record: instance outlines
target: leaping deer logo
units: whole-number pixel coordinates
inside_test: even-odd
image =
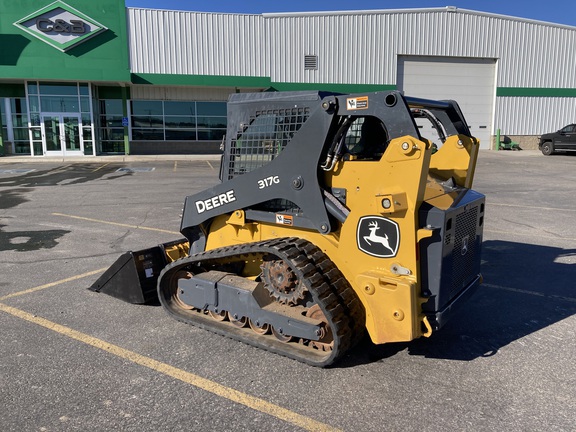
[[[370,215],[359,218],[356,233],[356,240],[358,249],[370,256],[382,258],[388,258],[395,257],[399,247],[400,241],[400,232],[399,225],[393,220],[379,216],[374,215]]]
[[[377,235],[376,232],[380,227],[376,221],[369,222],[370,235],[362,237],[371,247],[373,241],[375,243],[379,243],[391,252],[391,254],[394,254],[394,250],[390,247],[389,242],[389,238],[387,234],[384,234],[384,237]]]

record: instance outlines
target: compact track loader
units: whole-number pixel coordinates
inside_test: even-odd
[[[219,185],[186,198],[180,227],[185,239],[122,255],[90,288],[137,304],[158,300],[168,313],[179,320],[315,366],[330,366],[367,332],[375,344],[412,340],[440,329],[452,313],[481,283],[480,262],[485,197],[471,189],[479,144],[470,131],[456,102],[409,98],[396,91],[345,95],[317,92],[270,92],[231,95],[228,104],[228,124]],[[432,131],[433,140],[421,136],[419,129]]]

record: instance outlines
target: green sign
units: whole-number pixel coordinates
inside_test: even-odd
[[[49,5],[15,22],[15,26],[63,52],[64,52],[102,32],[108,30],[105,26],[72,7],[61,1],[55,1]]]

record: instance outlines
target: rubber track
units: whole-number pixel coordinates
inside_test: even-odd
[[[344,276],[332,261],[315,245],[303,239],[297,239],[295,245],[312,260],[321,271],[321,273],[333,289],[334,293],[339,297],[341,303],[344,307],[347,315],[350,321],[350,326],[353,332],[352,346],[359,342],[364,336],[366,332],[365,311],[356,293]]]
[[[355,293],[341,273],[323,252],[308,241],[297,238],[281,238],[265,241],[238,245],[215,249],[178,260],[165,267],[158,278],[158,292],[161,303],[168,313],[180,321],[200,327],[231,338],[311,365],[324,367],[333,363],[358,341],[364,329],[363,309]],[[169,283],[171,275],[180,270],[187,270],[197,274],[200,268],[218,268],[234,262],[260,258],[266,254],[272,254],[288,262],[311,294],[314,302],[318,304],[327,318],[334,340],[334,349],[325,352],[295,343],[283,343],[271,335],[260,335],[250,330],[236,327],[227,322],[219,322],[199,312],[185,310],[178,307],[171,299]]]

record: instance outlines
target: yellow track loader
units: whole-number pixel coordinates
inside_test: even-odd
[[[157,301],[176,319],[315,366],[328,366],[337,360],[367,332],[375,344],[412,340],[440,329],[454,311],[481,283],[480,262],[485,198],[471,189],[479,144],[470,132],[457,102],[410,98],[397,91],[354,94],[308,92],[269,92],[231,95],[228,104],[228,126],[220,174],[221,184],[186,198],[180,229],[185,239],[122,255],[90,288],[136,304]],[[430,131],[428,137],[422,137],[420,131]]]

